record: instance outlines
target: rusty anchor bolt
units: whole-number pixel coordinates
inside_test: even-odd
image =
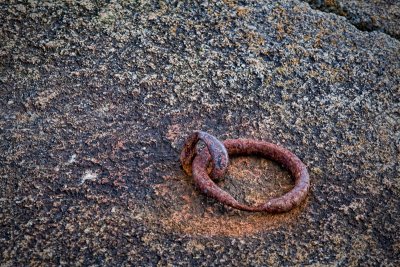
[[[298,157],[288,150],[278,145],[262,141],[247,139],[229,139],[222,142],[215,137],[207,133],[200,131],[196,131],[189,136],[184,146],[180,156],[180,160],[183,168],[188,175],[192,175],[195,183],[202,193],[217,200],[226,205],[240,210],[251,211],[264,211],[274,213],[287,212],[300,204],[306,197],[308,193],[310,185],[309,175],[306,167]],[[270,199],[264,204],[256,206],[251,206],[240,203],[227,192],[221,189],[213,180],[217,181],[222,179],[227,169],[229,163],[229,159],[228,155],[258,155],[275,161],[283,165],[295,177],[295,185],[293,189],[281,197]],[[197,153],[196,146],[201,139],[207,146]],[[209,176],[207,168],[211,161],[211,171]]]

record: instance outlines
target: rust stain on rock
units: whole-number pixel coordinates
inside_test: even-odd
[[[166,205],[171,208],[157,215],[151,216],[155,220],[160,220],[161,224],[167,231],[194,236],[223,236],[236,237],[249,236],[268,231],[284,225],[294,223],[307,204],[307,200],[297,207],[288,212],[279,214],[272,214],[264,212],[255,213],[237,210],[223,205],[201,194],[193,185],[191,178],[182,174],[164,176],[164,182],[153,187],[158,197],[160,205]],[[253,204],[262,203],[269,198],[284,194],[292,189],[294,185],[294,181],[288,172],[272,161],[257,157],[235,157],[231,159],[232,163],[229,167],[224,181],[218,184],[222,188],[244,203]]]

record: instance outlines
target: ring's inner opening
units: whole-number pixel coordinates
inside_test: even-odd
[[[221,188],[229,193],[240,202],[249,205],[257,205],[265,203],[267,200],[281,196],[293,189],[295,184],[294,179],[286,169],[276,162],[259,156],[230,156],[230,161],[228,170],[223,181],[217,183]]]
[[[207,146],[206,145],[204,141],[200,139],[197,143],[195,149],[197,152],[198,153],[203,149]]]

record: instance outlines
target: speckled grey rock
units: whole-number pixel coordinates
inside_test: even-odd
[[[279,265],[398,266],[400,262],[399,224],[400,220],[399,128],[400,42],[384,33],[359,31],[343,17],[314,10],[306,3],[292,0],[230,1],[203,3],[189,2],[142,2],[125,0],[106,3],[86,1],[30,1],[27,5],[8,3],[0,4],[0,210],[0,261],[2,266],[76,265],[95,266],[215,265],[252,266]],[[312,189],[306,202],[296,210],[280,215],[246,213],[226,208],[199,193],[181,169],[178,161],[180,149],[186,136],[194,129],[204,130],[222,139],[239,137],[262,139],[283,145],[298,155],[309,168]],[[289,191],[294,182],[281,167],[265,159],[248,157],[233,159],[226,180],[219,184],[241,201],[255,203]]]
[[[396,0],[324,0],[304,0],[309,3],[310,3],[312,7],[328,12],[332,12],[339,15],[347,18],[349,22],[356,26],[358,29],[368,31],[379,31],[384,32],[396,39],[400,40],[400,2]]]

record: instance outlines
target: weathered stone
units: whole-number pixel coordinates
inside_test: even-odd
[[[400,42],[384,33],[359,31],[343,17],[311,9],[307,3],[292,0],[230,1],[205,3],[185,2],[144,2],[127,1],[30,1],[26,5],[0,4],[0,261],[3,266],[52,265],[232,265],[239,266],[328,264],[350,266],[371,265],[398,266],[400,262],[399,226],[400,222],[399,125]],[[195,129],[208,132],[223,140],[229,138],[255,138],[281,144],[296,154],[308,166],[311,180],[311,193],[303,206],[281,215],[242,212],[229,209],[200,194],[180,167],[179,153],[186,136]],[[264,159],[247,157],[233,159],[222,187],[239,200],[250,204],[259,203],[288,191],[293,185],[288,173],[272,162]]]
[[[396,0],[321,0],[303,0],[311,4],[311,6],[320,10],[334,13],[347,18],[349,22],[356,26],[359,29],[363,31],[379,31],[384,32],[396,39],[400,40],[400,3]]]

